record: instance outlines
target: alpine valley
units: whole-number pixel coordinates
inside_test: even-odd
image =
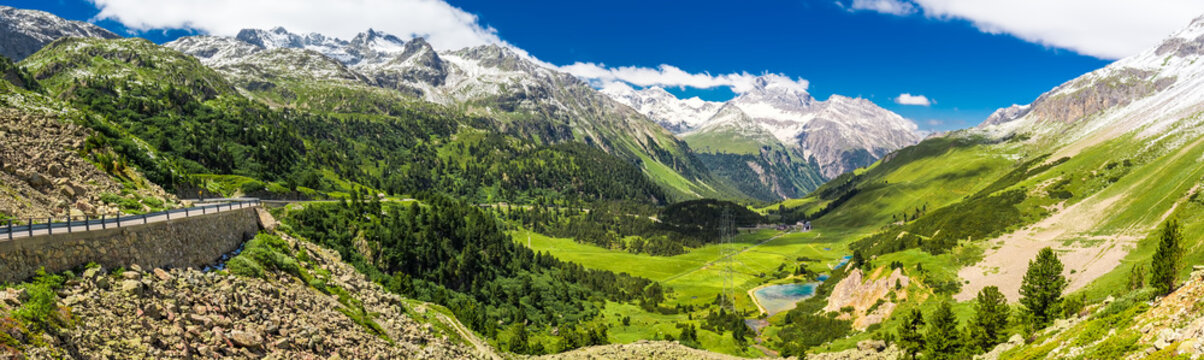
[[[834,95],[818,101],[799,80],[765,72],[728,102],[679,97],[661,87],[582,79],[504,43],[456,49],[369,29],[349,39],[277,28],[240,30],[235,36],[188,35],[160,45],[40,11],[0,7],[0,271],[0,334],[0,359],[350,358],[355,359],[723,359],[756,358],[863,359],[1196,359],[1204,350],[1204,258],[1204,17],[1144,51],[1064,83],[1026,104],[1002,108],[972,128],[928,135],[913,122],[866,99]],[[212,250],[241,225],[256,227],[229,249]],[[187,255],[207,252],[206,262],[179,266]]]

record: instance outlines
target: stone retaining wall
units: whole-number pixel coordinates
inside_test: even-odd
[[[66,233],[9,240],[0,240],[0,282],[19,282],[32,278],[38,269],[43,267],[49,272],[59,272],[72,269],[93,262],[110,269],[136,264],[144,268],[172,268],[201,267],[215,263],[221,256],[238,248],[243,242],[256,234],[261,229],[256,208],[247,208],[142,225],[138,225],[85,232]]]

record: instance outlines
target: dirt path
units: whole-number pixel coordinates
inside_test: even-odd
[[[465,328],[458,320],[450,318],[444,314],[437,312],[435,312],[440,321],[450,325],[461,337],[472,344],[480,355],[496,360],[503,360],[497,354],[491,346],[476,336],[476,334]]]
[[[1064,273],[1070,282],[1067,292],[1075,291],[1119,266],[1121,261],[1156,224],[1143,227],[1136,226],[1117,233],[1105,236],[1090,235],[1103,220],[1118,211],[1118,206],[1125,206],[1126,195],[1139,194],[1142,186],[1154,180],[1155,173],[1150,173],[1124,190],[1107,198],[1101,198],[1101,194],[1110,190],[1105,189],[1034,224],[990,241],[991,246],[997,248],[988,250],[983,260],[975,265],[962,268],[959,272],[959,277],[967,282],[954,298],[960,302],[974,298],[978,291],[988,286],[997,286],[1011,303],[1019,300],[1019,289],[1030,260],[1044,247],[1050,247],[1057,251],[1065,269]],[[1173,155],[1169,162],[1186,155],[1204,141],[1202,137]],[[1166,219],[1179,205],[1177,200],[1159,219]],[[1182,194],[1164,194],[1164,196],[1182,196]]]

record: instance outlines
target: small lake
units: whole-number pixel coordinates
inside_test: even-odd
[[[846,255],[848,256],[844,256],[834,268],[834,269],[838,269],[843,266],[847,264],[851,260],[852,256],[850,255]]]
[[[795,307],[797,302],[812,296],[819,283],[807,283],[803,284],[784,284],[765,287],[754,291],[754,295],[760,303],[768,312],[771,316],[777,313],[790,310]]]

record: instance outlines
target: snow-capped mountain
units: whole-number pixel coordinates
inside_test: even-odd
[[[463,109],[469,113],[499,119],[503,130],[522,134],[545,142],[582,141],[636,163],[647,164],[650,160],[686,178],[687,187],[675,189],[692,196],[723,191],[683,142],[642,114],[604,95],[579,78],[539,62],[517,50],[501,45],[486,45],[451,51],[437,51],[422,38],[406,40],[373,30],[362,33],[349,41],[317,34],[299,35],[280,28],[268,30],[245,29],[235,37],[196,36],[182,38],[164,45],[197,58],[227,76],[250,96],[274,103],[336,109],[346,106],[362,106],[366,98],[355,98],[356,104],[345,103],[344,90],[375,96],[406,96]]]
[[[718,112],[723,103],[719,102],[706,101],[696,97],[681,99],[659,87],[653,87],[637,90],[622,82],[613,82],[602,87],[601,92],[647,116],[667,129],[675,133],[682,133],[695,129],[704,123]]]
[[[914,123],[865,99],[834,95],[825,101],[817,101],[803,87],[787,78],[774,75],[766,75],[756,79],[753,88],[725,104],[710,117],[682,135],[696,149],[715,152],[752,153],[758,145],[781,145],[796,152],[802,159],[818,164],[820,172],[826,177],[831,178],[856,168],[868,165],[887,153],[918,142],[922,137]],[[621,96],[620,92],[608,92],[612,96]],[[672,102],[674,99],[665,99],[661,102]],[[661,123],[675,123],[672,119]],[[680,123],[686,117],[677,117]]]
[[[46,12],[34,10],[18,9],[6,6],[0,6],[0,54],[15,61],[19,61],[38,51],[47,44],[61,37],[88,37],[112,39],[121,37],[97,26],[84,22],[66,20]]]
[[[1204,60],[1204,16],[1194,20],[1188,27],[1172,35],[1156,46],[1069,81],[1040,96],[1032,104],[1001,109],[977,127],[977,131],[999,136],[1023,133],[1052,148],[1065,146],[1060,155],[1073,155],[1075,151],[1133,132],[1138,139],[1161,138],[1171,135],[1204,133],[1204,123],[1192,120],[1204,109]]]

